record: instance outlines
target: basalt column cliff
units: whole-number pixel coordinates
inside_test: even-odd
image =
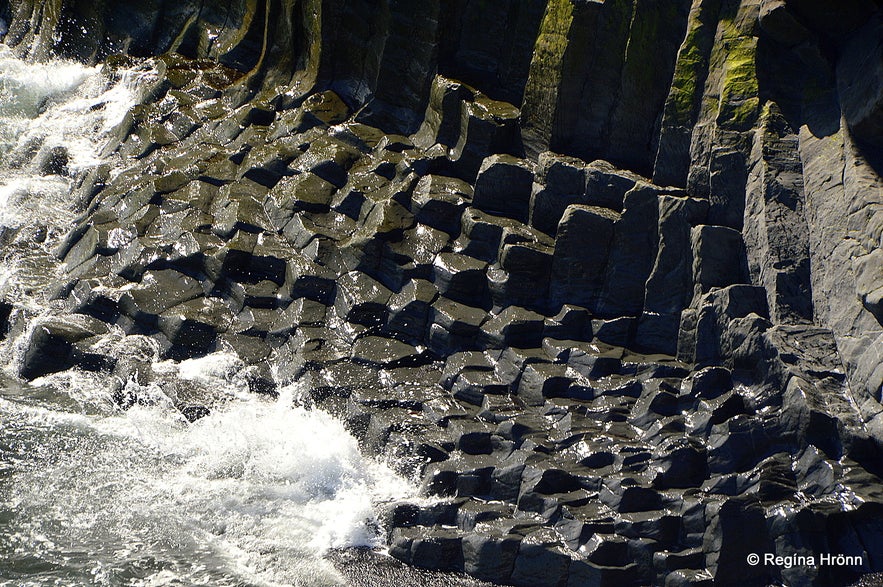
[[[110,331],[157,340],[164,358],[179,361],[227,348],[248,364],[253,392],[272,394],[278,385],[300,382],[314,405],[343,419],[367,453],[387,457],[437,501],[389,505],[384,517],[391,555],[410,564],[517,586],[664,585],[844,585],[883,568],[883,9],[876,0],[0,0],[6,44],[33,61],[58,56],[102,64],[108,77],[141,62],[156,68],[155,80],[105,148],[106,163],[75,178],[80,218],[55,249],[65,268],[50,294],[56,314],[27,329],[28,309],[6,304],[7,332],[26,348],[17,374],[23,381],[74,367],[126,381],[153,376],[137,355],[115,353],[97,342]],[[191,420],[212,411],[212,398],[181,394],[178,407]],[[767,564],[763,555],[816,558],[815,565]],[[22,246],[27,237],[7,230],[5,246]],[[829,554],[846,556],[844,565],[817,563]],[[121,391],[117,399],[124,408],[140,400]]]

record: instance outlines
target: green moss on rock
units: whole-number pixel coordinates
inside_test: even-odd
[[[692,123],[696,101],[697,85],[701,72],[707,68],[707,58],[699,45],[699,38],[705,25],[699,21],[691,22],[680,53],[673,78],[667,114],[673,117],[673,123],[680,125],[688,125]]]
[[[535,45],[525,92],[523,111],[525,127],[536,127],[539,134],[544,134],[542,128],[548,131],[547,127],[554,116],[557,92],[562,76],[562,66],[568,43],[568,35],[573,19],[573,5],[571,0],[549,0],[540,28],[540,32]]]
[[[758,96],[759,92],[755,61],[757,46],[757,39],[741,31],[730,21],[724,20],[719,24],[722,28],[721,43],[726,52],[720,96],[720,107],[717,122],[722,127],[734,130],[749,130],[757,120],[760,102]]]

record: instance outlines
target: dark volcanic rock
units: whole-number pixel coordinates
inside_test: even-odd
[[[527,223],[529,212],[530,198],[534,175],[532,166],[529,162],[505,155],[494,155],[484,160],[476,178],[473,203],[475,207],[486,212],[515,219]]]
[[[67,319],[50,318],[36,323],[33,328],[27,335],[24,353],[17,371],[22,378],[30,380],[77,366],[87,370],[113,370],[113,359],[84,350],[75,344],[100,334],[107,332],[107,328],[102,322],[83,316]]]
[[[38,59],[58,54],[94,61],[114,52],[156,56],[156,78],[105,149],[105,165],[73,181],[82,211],[56,250],[67,270],[53,291],[58,315],[27,324],[24,308],[0,312],[22,351],[17,373],[27,380],[71,368],[106,372],[147,385],[152,374],[144,356],[116,356],[98,343],[109,334],[140,341],[160,358],[179,361],[219,350],[238,353],[254,392],[273,393],[276,385],[303,384],[311,403],[342,418],[360,443],[443,500],[393,504],[385,519],[391,555],[414,566],[466,573],[491,582],[526,586],[846,584],[865,572],[880,572],[883,349],[881,18],[879,3],[765,0],[405,2],[202,3],[46,7],[30,0],[0,3],[9,46]],[[749,565],[750,552],[782,556],[832,553],[863,557],[855,567]],[[68,154],[34,143],[15,149],[15,160],[45,174],[72,173]],[[214,408],[203,390],[178,397],[179,410],[192,421]],[[116,56],[104,68],[109,77],[134,60]],[[12,229],[3,244],[22,246]]]
[[[69,155],[66,148],[62,146],[53,147],[40,157],[39,165],[40,171],[42,175],[67,175],[68,169]]]
[[[412,211],[419,222],[444,231],[455,236],[460,233],[460,223],[461,215],[467,204],[472,198],[472,187],[461,180],[434,175],[430,175],[421,179],[415,188],[412,200]]]
[[[878,12],[854,34],[844,48],[837,69],[838,89],[843,105],[843,112],[849,127],[859,140],[879,146],[883,143],[883,64],[883,42],[881,38],[883,23]]]
[[[619,215],[607,209],[587,206],[573,205],[566,209],[558,227],[552,269],[552,294],[553,299],[588,307],[595,307],[602,285],[615,225]]]

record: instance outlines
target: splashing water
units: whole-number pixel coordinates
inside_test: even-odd
[[[60,60],[44,63],[29,63],[17,58],[8,47],[0,44],[0,231],[7,249],[5,260],[6,271],[21,273],[20,283],[33,288],[45,284],[47,276],[53,275],[59,264],[49,252],[73,221],[72,181],[76,174],[101,163],[100,153],[110,133],[139,98],[138,88],[155,73],[148,67],[119,72],[118,76],[103,75],[98,68]]]
[[[249,394],[242,375],[246,368],[236,356],[220,353],[185,362],[158,361],[156,352],[152,366],[154,378],[147,388],[104,375],[68,371],[23,384],[0,372],[0,585],[106,585],[319,586],[343,584],[341,577],[321,556],[332,548],[381,544],[374,512],[378,503],[414,494],[414,488],[384,466],[362,456],[354,439],[337,420],[322,412],[297,406],[294,389],[285,389],[274,402]],[[35,321],[48,312],[39,286],[49,283],[58,264],[49,251],[73,221],[72,176],[102,162],[100,155],[109,133],[138,99],[138,87],[151,74],[146,68],[109,79],[97,69],[62,61],[43,64],[25,63],[0,44],[0,242],[7,253],[0,265],[0,294],[35,313]],[[182,393],[209,399],[210,414],[190,424],[173,405]],[[144,340],[112,331],[103,342],[121,355],[152,352]],[[48,173],[41,162],[54,147],[66,150],[68,173]],[[122,389],[147,400],[123,412],[112,398]],[[13,364],[23,349],[8,341],[0,350],[5,364]]]
[[[375,503],[405,497],[414,489],[384,466],[362,456],[354,439],[337,420],[322,412],[297,407],[292,401],[294,391],[288,388],[275,401],[234,399],[190,425],[167,403],[134,407],[125,412],[92,414],[74,413],[17,397],[0,397],[3,455],[0,470],[0,519],[6,524],[0,542],[0,577],[25,585],[44,584],[29,577],[50,576],[58,585],[79,585],[89,581],[104,585],[338,585],[342,581],[331,565],[320,558],[329,548],[379,545],[374,516]],[[94,405],[108,405],[106,394],[88,376],[67,373],[35,382],[61,390],[66,386],[92,389]],[[225,357],[211,356],[186,369],[206,380],[216,379],[215,369]]]
[[[0,45],[0,153],[5,159],[0,180],[0,203],[4,204],[3,225],[12,226],[39,216],[45,223],[47,217],[37,215],[48,210],[64,215],[63,204],[70,204],[66,199],[70,186],[70,178],[59,174],[42,173],[35,167],[55,148],[63,148],[67,155],[66,167],[72,174],[98,164],[103,138],[119,123],[138,97],[136,90],[149,71],[130,71],[115,82],[102,75],[99,69],[72,62],[60,61],[38,64],[25,62],[17,58],[8,47]],[[62,220],[53,214],[48,220]]]

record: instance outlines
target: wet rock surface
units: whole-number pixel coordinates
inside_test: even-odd
[[[291,40],[282,24],[263,38],[278,64],[259,67],[249,46],[257,41],[255,23],[205,51],[199,40],[221,10],[212,4],[192,19],[184,37],[163,36],[166,25],[135,20],[127,41],[111,26],[104,46],[76,45],[94,57],[125,43],[133,54],[148,40],[181,53],[159,57],[155,85],[105,150],[118,168],[82,177],[77,192],[83,213],[57,252],[67,269],[53,296],[63,313],[20,335],[27,350],[17,373],[26,380],[74,366],[124,379],[151,376],[139,357],[119,357],[97,343],[108,330],[150,341],[160,358],[180,360],[219,350],[235,352],[247,367],[247,389],[272,395],[277,384],[301,383],[310,403],[342,418],[367,452],[381,456],[419,482],[427,502],[390,504],[383,515],[391,555],[407,564],[518,586],[846,584],[883,567],[881,290],[880,179],[874,157],[879,134],[879,75],[857,78],[857,53],[878,52],[879,16],[849,25],[861,31],[820,33],[815,3],[673,1],[670,15],[654,3],[556,2],[462,3],[461,40],[436,32],[449,19],[434,2],[390,3],[386,53],[371,45],[367,61],[352,57],[362,32],[334,33],[375,13],[359,3],[330,2],[311,42],[334,50],[305,49],[306,79],[295,78],[280,44]],[[861,557],[852,567],[749,565],[749,553],[802,556],[830,553]],[[493,15],[506,17],[535,48],[498,46],[468,26]],[[17,16],[9,31],[24,47],[43,34]],[[439,53],[421,43],[410,52],[394,43],[431,30]],[[178,406],[191,421],[210,408],[182,392]],[[269,2],[262,18],[305,19]],[[804,91],[800,95],[773,78],[786,68]],[[52,174],[63,170],[66,154],[54,152],[44,165]],[[850,14],[873,11],[857,0]],[[410,64],[408,83],[392,90]],[[28,1],[11,5],[27,15]]]
[[[352,549],[345,551],[333,552],[329,557],[351,587],[396,587],[402,585],[419,585],[429,587],[488,587],[492,584],[480,581],[461,573],[445,574],[407,566],[392,557],[377,554],[367,549]]]

